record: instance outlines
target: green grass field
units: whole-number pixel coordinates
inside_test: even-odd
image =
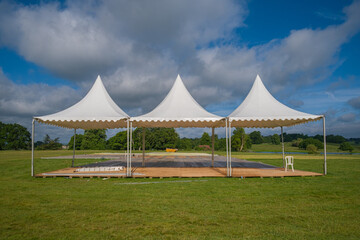
[[[267,143],[263,143],[261,144],[253,144],[250,150],[250,151],[259,152],[282,152],[281,145],[276,145]],[[341,144],[327,143],[327,152],[338,153],[350,153],[347,151],[342,151],[338,149],[340,145]],[[300,148],[291,146],[291,142],[286,142],[284,143],[285,151],[288,152],[307,152],[306,150],[298,149]],[[357,145],[353,145],[354,149],[353,152],[355,153],[359,153],[360,151],[360,146],[358,143]],[[318,151],[323,153],[323,149],[319,149]]]
[[[97,179],[35,178],[30,177],[30,151],[0,151],[0,239],[360,239],[360,155],[333,155],[328,157],[328,176],[317,177],[265,178],[249,178],[245,179],[229,178],[153,179]],[[53,170],[70,166],[72,160],[40,160],[40,156],[50,156],[71,155],[72,151],[36,151],[36,172]],[[321,172],[323,159],[321,155],[295,155],[295,169]],[[232,153],[237,157],[281,166],[281,154]],[[78,160],[78,163],[87,163],[93,160]],[[129,184],[131,183],[150,183],[148,184]]]

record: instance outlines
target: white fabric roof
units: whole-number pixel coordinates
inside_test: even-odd
[[[129,117],[123,110],[119,108],[109,95],[104,86],[100,77],[98,76],[93,86],[83,99],[74,105],[62,111],[52,114],[38,117],[34,117],[37,121],[48,124],[67,128],[90,129],[102,129],[126,127],[126,121]]]
[[[321,119],[322,115],[314,115],[301,112],[290,108],[281,103],[274,98],[265,87],[258,74],[249,93],[246,98],[237,109],[236,109],[228,116],[232,127],[250,127],[271,128],[283,126],[290,126],[298,124]]]
[[[131,118],[134,127],[218,127],[224,125],[224,118],[208,112],[198,104],[188,91],[182,81],[181,77],[178,75],[173,87],[165,98],[155,109],[148,113],[140,116]]]

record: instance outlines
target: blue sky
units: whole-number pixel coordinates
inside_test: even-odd
[[[316,114],[326,114],[328,134],[339,134],[349,137],[360,137],[360,48],[360,1],[255,1],[208,0],[200,1],[115,1],[0,1],[0,122],[16,122],[30,128],[32,116],[54,113],[72,105],[83,97],[100,74],[110,94],[118,105],[130,115],[135,116],[152,110],[167,94],[178,73],[195,99],[209,111],[224,116],[232,112],[246,96],[257,73],[261,76],[266,87],[281,102],[300,111]],[[52,137],[60,137],[62,142],[67,142],[72,131],[39,124],[36,138],[41,140],[46,132]],[[309,134],[321,134],[321,122],[285,128],[285,132],[301,132]],[[180,129],[181,136],[200,136],[205,129]],[[279,129],[269,130],[264,128],[263,134],[277,133]],[[110,136],[114,134],[114,130],[107,132]]]

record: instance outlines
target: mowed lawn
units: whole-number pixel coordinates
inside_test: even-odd
[[[30,151],[0,151],[0,239],[360,239],[360,155],[333,155],[328,157],[328,175],[319,177],[259,178],[249,178],[243,179],[231,178],[115,179],[98,179],[34,178],[30,177]],[[72,155],[71,151],[36,151],[36,172],[42,172],[70,166],[72,160],[40,160],[40,156],[51,156]],[[295,169],[321,172],[323,160],[321,156],[295,155]],[[248,153],[244,154],[232,154],[237,157],[281,166],[281,155]],[[82,164],[93,160],[81,160]]]

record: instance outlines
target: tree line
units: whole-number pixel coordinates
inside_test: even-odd
[[[132,145],[134,150],[142,150],[142,138],[144,130],[146,135],[145,148],[148,150],[163,150],[167,148],[176,148],[182,150],[211,150],[212,141],[211,137],[208,133],[204,132],[200,138],[180,138],[174,128],[136,128],[133,132],[133,140]],[[107,149],[116,150],[126,150],[127,136],[126,131],[120,131],[114,136],[107,139],[106,130],[100,129],[85,130],[83,134],[76,134],[75,147],[78,150],[86,150],[90,149],[103,150]],[[10,150],[31,149],[31,135],[26,128],[18,124],[7,124],[0,122],[0,150]],[[260,131],[256,131],[246,134],[243,128],[235,128],[232,133],[232,151],[248,151],[255,144],[265,143],[277,145],[281,144],[281,136],[277,134],[267,136],[263,136]],[[309,152],[315,152],[319,149],[323,148],[323,135],[310,136],[296,133],[292,134],[284,133],[284,142],[291,142],[292,146],[307,150]],[[353,146],[348,142],[360,143],[360,138],[353,138],[348,140],[342,136],[338,135],[327,135],[327,142],[340,144],[339,149],[345,151],[353,151]],[[34,144],[36,149],[41,150],[52,150],[61,149],[62,145],[57,138],[51,139],[49,135],[45,135],[43,141],[38,141]],[[226,151],[226,142],[225,138],[220,138],[215,133],[214,138],[214,149],[218,151]],[[73,146],[74,138],[73,135],[68,143],[70,150]]]

